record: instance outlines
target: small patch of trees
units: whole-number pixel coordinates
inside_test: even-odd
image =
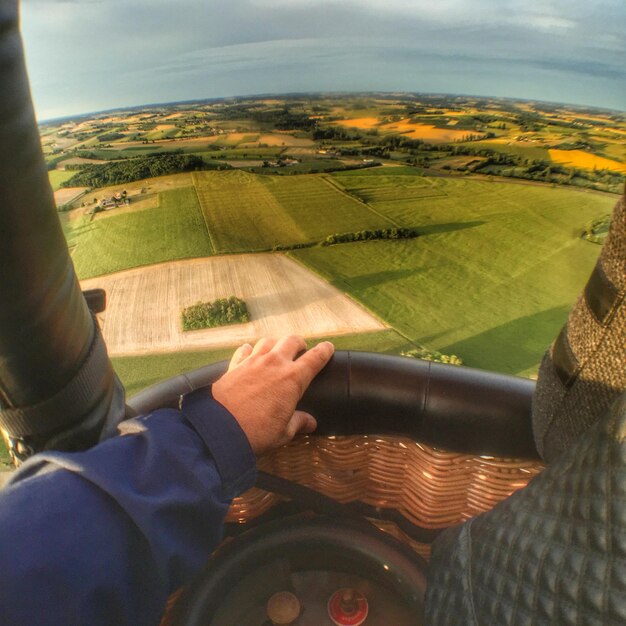
[[[364,230],[360,231],[329,235],[320,245],[327,246],[346,243],[362,241],[385,240],[409,239],[418,237],[420,233],[417,228],[404,228],[392,227],[392,228],[369,230]]]
[[[125,136],[123,133],[115,132],[110,132],[98,136],[97,139],[101,142],[109,142],[119,140],[125,138]]]
[[[212,302],[199,302],[191,306],[184,309],[181,314],[182,328],[186,331],[249,322],[250,316],[245,301],[235,296],[218,299]]]

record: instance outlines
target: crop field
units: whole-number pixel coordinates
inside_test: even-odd
[[[453,127],[447,128],[441,128],[426,124],[414,123],[409,120],[401,120],[401,121],[383,125],[379,128],[384,132],[388,132],[399,133],[412,139],[419,139],[428,141],[432,143],[444,143],[458,141],[462,140],[470,134],[480,134],[475,131],[463,130],[457,130]]]
[[[180,181],[193,184],[178,189],[176,176],[158,194],[159,206],[132,213],[120,213],[90,222],[86,217],[67,221],[65,228],[79,276],[85,278],[144,265],[178,259],[267,250],[275,246],[318,241],[333,233],[394,226],[419,228],[423,234],[415,240],[364,242],[300,250],[289,253],[359,301],[404,336],[405,340],[459,356],[470,366],[521,374],[533,373],[546,345],[552,340],[596,260],[600,248],[579,238],[588,222],[611,211],[613,198],[565,188],[509,184],[469,178],[423,177],[418,169],[407,167],[382,167],[327,175],[261,176],[240,171],[200,172],[181,176]]]
[[[497,140],[491,140],[477,141],[465,144],[474,148],[486,148],[498,152],[515,155],[527,159],[549,161],[551,156],[546,148],[523,142]]]
[[[79,220],[67,235],[74,245],[72,256],[79,278],[88,278],[133,267],[177,259],[207,256],[213,253],[194,187],[184,187],[179,189],[166,191],[159,194],[159,206],[149,210],[123,214],[110,219],[88,222],[86,217]]]
[[[330,234],[370,228],[384,227],[389,225],[388,221],[371,211],[368,207],[349,195],[333,184],[334,178],[323,176],[310,175],[311,176],[277,177],[264,177],[263,181],[289,217],[303,232],[305,241],[319,240]]]
[[[294,251],[290,253],[368,307],[408,339],[440,351],[459,355],[467,365],[516,374],[533,374],[546,346],[553,340],[597,259],[599,247],[581,240],[580,234],[589,220],[610,211],[614,202],[611,198],[568,190],[453,179],[431,179],[429,184],[446,195],[439,197],[403,199],[400,186],[408,183],[405,176],[392,177],[379,170],[380,181],[397,190],[397,199],[372,200],[374,208],[403,226],[420,227],[425,234],[415,240],[367,242]],[[347,189],[362,189],[377,176],[351,176],[347,173],[336,177]]]
[[[377,175],[367,176],[351,176],[349,172],[337,179],[342,187],[348,192],[375,207],[377,203],[390,201],[409,202],[416,199],[443,197],[447,195],[442,186],[437,184],[437,179],[421,177],[414,174],[396,174],[397,170],[387,175],[384,170],[377,170]]]
[[[299,334],[311,337],[384,330],[383,324],[341,292],[299,264],[281,254],[260,254],[216,257],[173,262],[134,269],[82,282],[82,289],[104,288],[108,294],[106,311],[99,317],[109,352],[113,355],[136,354],[236,345],[266,336],[279,336],[283,334]],[[209,302],[232,295],[245,299],[251,318],[250,322],[224,327],[183,332],[180,317],[183,309],[200,301]]]
[[[261,177],[239,171],[199,172],[193,174],[193,180],[215,251],[219,253],[253,251],[270,249],[283,238],[288,242],[303,241],[303,234],[299,227],[285,214],[281,206],[263,183]]]
[[[319,176],[268,177],[237,171],[221,172],[199,172],[192,175],[215,250],[219,253],[267,250],[277,245],[288,245],[319,240],[332,233],[349,231],[357,226],[361,229],[386,225],[387,221],[377,215],[353,198],[347,195]]]
[[[361,117],[359,118],[355,118],[342,120],[334,122],[334,124],[363,130],[367,130],[378,127],[381,121],[376,117]]]
[[[70,179],[76,173],[72,171],[58,170],[49,170],[48,173],[49,180],[53,190],[58,190],[63,182]]]
[[[552,160],[558,163],[584,169],[605,169],[622,173],[626,173],[626,164],[597,156],[581,150],[560,150],[550,149],[549,153]]]
[[[55,203],[57,207],[61,207],[67,204],[71,203],[88,189],[85,187],[71,187],[65,188],[58,189],[54,191],[54,195]]]

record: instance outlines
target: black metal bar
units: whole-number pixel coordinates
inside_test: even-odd
[[[46,447],[51,438],[55,437],[55,447],[63,448],[65,444],[57,436],[60,431],[76,428],[89,415],[91,434],[86,437],[84,432],[67,445],[83,447],[96,441],[100,429],[94,425],[94,406],[110,402],[114,375],[106,353],[98,376],[89,376],[93,388],[87,389],[78,381],[86,399],[68,403],[50,423],[40,419],[28,420],[28,409],[60,397],[78,375],[89,356],[102,352],[101,340],[78,283],[58,218],[43,156],[30,93],[19,29],[18,1],[0,2],[0,198],[0,335],[0,403],[5,410],[13,409],[2,422],[5,430],[12,439],[11,418],[16,415],[21,417],[19,439],[23,440],[23,456]],[[24,436],[25,423],[31,432]]]

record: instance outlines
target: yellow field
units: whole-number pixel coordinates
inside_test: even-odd
[[[372,117],[361,117],[363,118],[358,118],[343,120],[334,123],[335,124],[359,129],[366,130],[377,127],[380,122],[378,118]]]
[[[412,139],[419,139],[434,142],[449,142],[462,140],[470,134],[478,134],[474,131],[462,130],[456,130],[452,128],[438,128],[431,125],[411,123],[409,120],[402,120],[399,122],[394,122],[381,127],[382,131],[399,133]]]
[[[615,161],[594,155],[581,150],[567,150],[549,149],[550,158],[557,163],[584,169],[605,169],[622,173],[626,173],[626,164]]]
[[[368,130],[374,128],[378,128],[381,132],[386,133],[401,134],[412,139],[419,139],[434,142],[449,142],[462,140],[470,134],[476,134],[475,132],[464,130],[457,130],[453,128],[438,128],[432,125],[412,123],[407,119],[382,125],[380,125],[380,119],[373,117],[363,117],[338,121],[334,124],[364,130]]]

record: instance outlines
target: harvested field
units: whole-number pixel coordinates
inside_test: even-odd
[[[438,128],[433,125],[414,123],[407,119],[402,120],[381,125],[380,120],[375,117],[361,117],[334,122],[334,124],[362,130],[369,130],[377,127],[382,133],[395,134],[401,134],[412,139],[420,139],[432,142],[438,142],[443,143],[462,140],[473,132],[472,131],[462,130],[457,130],[453,128]]]
[[[73,157],[64,160],[58,163],[58,169],[64,169],[68,165],[73,165],[84,164],[89,165],[106,163],[106,160],[96,159],[89,159],[81,157]],[[73,174],[76,172],[70,170]]]
[[[130,270],[81,282],[82,289],[103,288],[107,291],[107,311],[100,316],[105,339],[111,355],[128,355],[230,346],[265,336],[279,336],[290,333],[313,337],[383,330],[386,326],[339,291],[294,261],[281,254],[251,255],[247,254],[181,261]],[[249,323],[219,328],[186,332],[181,331],[180,315],[183,308],[199,301],[210,301],[235,294],[245,300],[252,317]]]
[[[63,188],[59,189],[54,192],[55,204],[59,207],[69,203],[76,199],[84,193],[87,189],[87,187],[70,187],[68,188]]]
[[[579,168],[588,169],[605,169],[622,173],[626,173],[626,165],[622,163],[594,155],[581,150],[563,150],[551,149],[549,151],[550,157],[554,162]]]
[[[314,142],[310,139],[302,137],[295,137],[289,134],[275,133],[270,134],[263,134],[258,139],[258,144],[264,144],[268,146],[275,146],[302,147],[313,146]]]

